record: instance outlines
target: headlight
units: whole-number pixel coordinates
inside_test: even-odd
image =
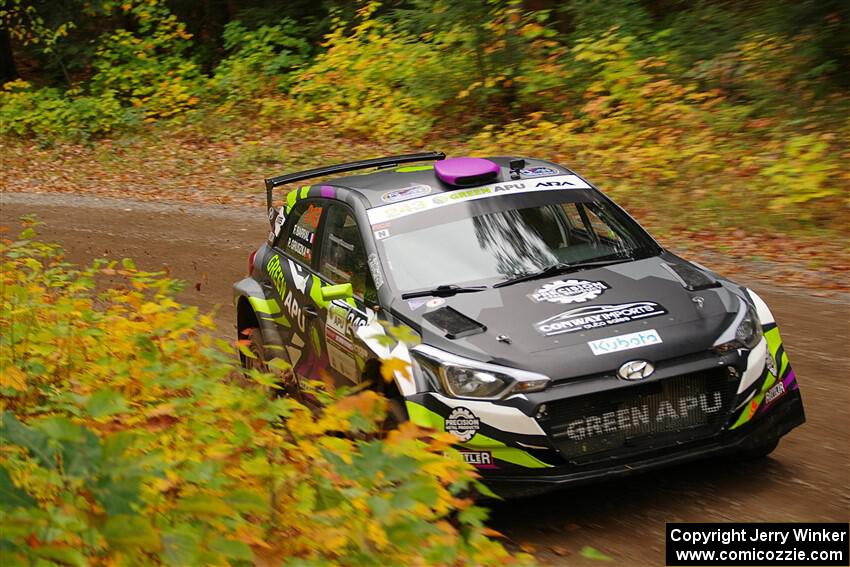
[[[737,328],[735,334],[735,339],[745,347],[750,349],[756,346],[762,336],[762,330],[760,322],[755,312],[752,307],[748,306],[745,316]]]
[[[762,327],[754,308],[739,298],[740,304],[740,310],[732,325],[721,335],[715,343],[715,349],[721,352],[741,348],[745,348],[752,349],[757,345],[762,336]]]
[[[448,395],[456,398],[498,399],[513,393],[529,392],[543,390],[549,382],[549,378],[541,374],[480,362],[455,355],[427,345],[420,345],[412,349],[415,370],[421,372],[430,383]]]

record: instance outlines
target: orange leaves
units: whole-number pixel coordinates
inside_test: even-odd
[[[410,374],[410,364],[403,360],[396,358],[382,361],[381,366],[381,375],[386,382],[392,382],[397,372],[403,379],[411,379]]]

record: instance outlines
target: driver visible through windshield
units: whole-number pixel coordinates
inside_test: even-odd
[[[434,210],[426,210],[372,225],[386,271],[395,289],[402,292],[452,285],[465,286],[472,284],[510,284],[513,279],[530,279],[540,273],[541,277],[560,268],[580,269],[582,265],[601,264],[604,259],[613,263],[656,255],[660,252],[656,244],[637,224],[618,208],[592,190],[571,190],[500,196],[455,204]]]

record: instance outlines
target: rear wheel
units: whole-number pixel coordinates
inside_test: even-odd
[[[240,352],[240,358],[242,365],[246,372],[255,369],[262,372],[268,372],[269,368],[267,361],[265,346],[260,328],[252,327],[240,331],[240,341],[248,341],[248,350],[255,356],[251,357]]]
[[[268,364],[269,359],[261,331],[257,326],[240,330],[240,339],[248,341],[248,349],[254,356],[253,358],[240,353],[240,357],[247,378],[252,368],[261,372],[275,374],[278,378],[278,382],[284,389],[274,389],[272,394],[276,396],[289,396],[304,404],[303,394],[298,379],[290,362],[287,357],[285,361],[289,367],[285,370],[273,369]]]

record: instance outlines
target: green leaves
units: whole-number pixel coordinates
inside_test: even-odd
[[[160,536],[147,519],[137,516],[120,515],[108,518],[101,531],[109,544],[119,549],[133,549],[137,548],[146,551],[157,551],[161,546]]]
[[[585,546],[580,550],[579,554],[583,557],[593,560],[604,561],[613,561],[613,558],[600,551],[595,548],[589,546]]]
[[[122,395],[112,390],[100,390],[91,396],[85,405],[85,409],[93,418],[98,419],[110,416],[127,411],[128,407],[126,401]]]
[[[24,491],[14,485],[10,476],[6,468],[0,466],[0,501],[3,505],[11,508],[20,507],[28,508],[36,505],[37,501]]]

